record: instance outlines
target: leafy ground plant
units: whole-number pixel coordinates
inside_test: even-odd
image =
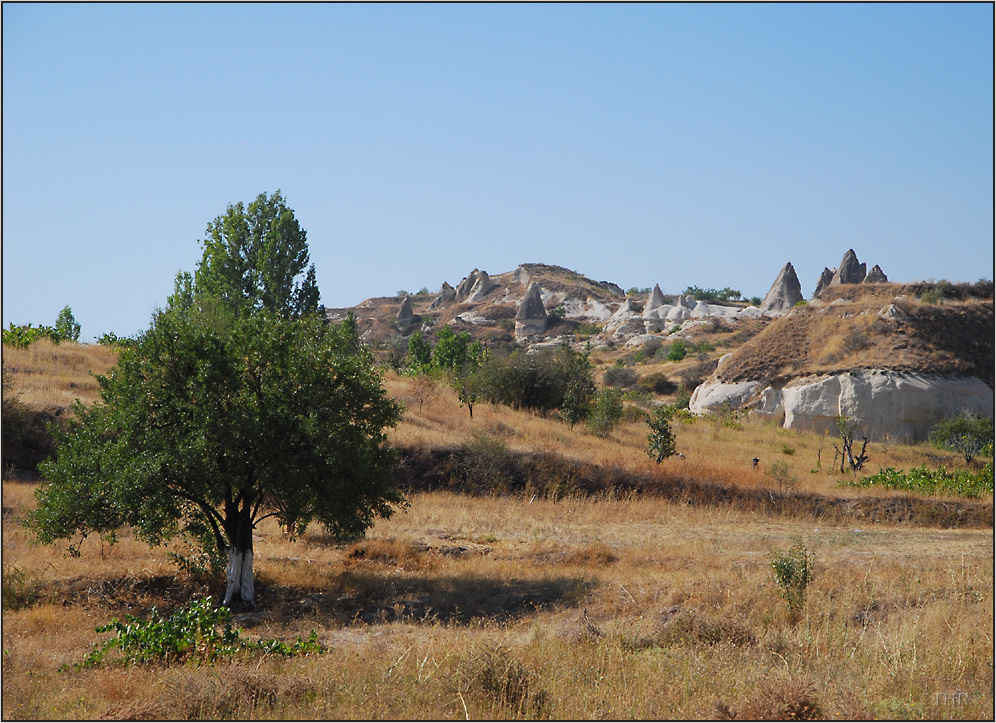
[[[790,612],[794,615],[800,612],[805,601],[806,589],[813,580],[815,555],[809,552],[801,540],[790,547],[785,553],[775,556],[772,562],[772,567],[775,571],[776,581]]]
[[[875,485],[893,489],[903,490],[919,494],[950,494],[968,497],[980,497],[994,492],[994,473],[993,464],[990,460],[981,471],[954,470],[950,472],[941,467],[931,471],[926,465],[907,471],[887,468],[874,475],[860,479],[840,481],[837,486],[859,486],[866,487]]]
[[[232,626],[230,609],[224,607],[212,608],[212,597],[205,597],[180,608],[171,616],[163,618],[153,606],[148,621],[129,615],[124,622],[114,619],[109,624],[95,628],[97,633],[114,632],[115,636],[94,647],[75,668],[90,668],[105,662],[109,653],[116,649],[120,655],[113,661],[124,666],[137,664],[158,663],[166,665],[179,662],[212,663],[220,657],[234,655],[238,653],[275,653],[286,656],[323,652],[314,630],[307,640],[298,639],[289,645],[276,640],[264,640],[254,643],[240,635],[240,631]]]

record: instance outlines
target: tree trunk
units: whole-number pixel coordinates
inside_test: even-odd
[[[243,606],[251,609],[255,609],[252,532],[252,524],[249,517],[247,508],[239,514],[237,527],[230,539],[234,542],[228,549],[229,560],[226,569],[227,587],[223,605],[230,608],[234,602],[241,602]]]
[[[254,597],[253,551],[251,547],[246,550],[239,550],[234,544],[228,548],[229,560],[226,570],[227,587],[223,605],[231,608],[233,601],[239,601],[244,605],[251,608],[255,608]]]

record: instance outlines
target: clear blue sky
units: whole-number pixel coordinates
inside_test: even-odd
[[[178,270],[194,271],[206,225],[232,203],[280,188],[307,233],[325,306],[351,306],[369,297],[457,282],[475,267],[499,274],[527,261],[557,264],[624,286],[735,288],[762,297],[785,261],[792,261],[809,296],[824,266],[835,267],[848,247],[897,282],[929,278],[969,281],[993,277],[993,5],[307,5],[252,4],[2,5],[3,62],[3,323],[53,323],[61,307],[70,304],[86,338],[144,330],[154,309],[164,304]]]

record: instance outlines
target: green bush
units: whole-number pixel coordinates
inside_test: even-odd
[[[677,390],[677,384],[671,382],[663,372],[652,372],[639,379],[637,383],[638,388],[645,391],[660,395],[669,394]]]
[[[306,642],[298,638],[295,643],[285,644],[273,639],[254,643],[243,637],[232,627],[230,610],[225,607],[212,609],[210,596],[191,602],[180,608],[171,617],[162,617],[154,606],[151,610],[149,620],[145,620],[129,615],[124,623],[114,618],[109,624],[95,628],[96,632],[114,632],[115,636],[94,647],[75,668],[88,668],[102,664],[109,653],[116,649],[120,654],[116,661],[120,665],[154,663],[167,664],[179,662],[211,663],[220,657],[233,655],[240,652],[257,653],[275,653],[287,656],[323,652],[314,630]]]
[[[618,366],[614,366],[604,372],[603,377],[604,384],[611,387],[620,388],[629,388],[633,386],[637,383],[637,375],[635,371],[629,368]]]
[[[686,344],[684,341],[679,339],[673,342],[667,352],[667,359],[670,361],[680,361],[685,358],[687,353]]]
[[[804,544],[799,541],[782,554],[774,556],[771,564],[775,572],[776,581],[791,613],[796,614],[801,610],[805,600],[806,590],[814,578],[814,570],[815,554],[809,553]]]
[[[959,414],[945,418],[935,424],[929,435],[929,439],[935,446],[959,452],[964,456],[966,463],[970,463],[987,445],[993,443],[994,433],[994,419],[975,414],[968,410],[962,410]]]
[[[621,391],[614,389],[601,389],[596,393],[588,420],[588,426],[598,437],[605,437],[609,435],[623,416],[623,405]]]
[[[670,421],[676,410],[671,405],[663,405],[654,411],[648,420],[650,431],[648,438],[649,445],[648,456],[659,464],[665,459],[676,454],[674,434],[670,427]]]
[[[8,329],[2,330],[2,343],[17,348],[27,348],[30,344],[39,339],[52,336],[53,328],[42,325],[38,327],[34,327],[30,324],[18,326],[11,322]]]
[[[500,404],[517,409],[522,408],[542,412],[559,409],[571,425],[585,418],[596,388],[589,359],[586,353],[575,352],[566,345],[555,353],[531,354],[514,354],[504,357],[493,355],[483,362],[479,374],[481,398],[493,404]]]
[[[861,487],[878,486],[921,494],[947,494],[971,497],[980,497],[993,494],[994,490],[993,474],[993,464],[990,460],[981,471],[975,472],[960,470],[949,472],[942,467],[935,470],[928,469],[927,465],[907,471],[887,468],[876,474],[859,479],[840,481],[837,486],[857,486]]]

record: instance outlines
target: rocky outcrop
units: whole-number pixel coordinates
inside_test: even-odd
[[[834,431],[836,418],[842,414],[858,424],[858,432],[872,440],[919,441],[925,439],[931,428],[939,419],[966,409],[991,417],[994,411],[993,392],[981,379],[974,377],[953,378],[936,375],[906,374],[889,370],[853,370],[846,372],[797,378],[781,386],[753,381],[734,383],[711,381],[699,386],[692,395],[690,410],[699,414],[718,411],[726,401],[734,408],[746,406],[763,419],[781,421],[785,428],[798,429],[822,434],[826,430]]]
[[[884,283],[888,282],[888,278],[878,264],[872,267],[872,268],[864,278],[863,283]]]
[[[404,333],[414,324],[414,313],[411,304],[410,297],[406,296],[403,300],[400,307],[397,319],[397,327]]]
[[[857,284],[862,282],[866,275],[866,264],[859,262],[853,249],[849,249],[845,254],[830,283],[830,286],[845,284]]]
[[[456,290],[450,285],[444,281],[442,285],[440,293],[430,305],[429,309],[435,309],[445,304],[456,300]]]
[[[474,269],[466,278],[461,281],[456,290],[456,301],[463,303],[473,303],[479,301],[496,286],[494,285],[486,271]]]
[[[761,311],[770,311],[782,313],[789,311],[797,303],[803,300],[800,281],[791,263],[786,263],[779,273],[760,306]]]
[[[547,314],[543,304],[542,295],[542,289],[539,283],[532,282],[523,298],[518,304],[515,317],[515,335],[521,337],[545,332],[548,320]]]
[[[818,297],[825,289],[829,287],[834,275],[835,271],[825,267],[819,279],[813,295],[814,298]]]

